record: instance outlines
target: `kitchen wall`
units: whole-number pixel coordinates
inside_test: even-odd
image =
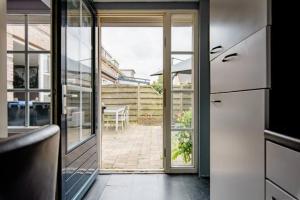
[[[0,3],[0,138],[3,137],[7,137],[7,111],[6,94],[7,96],[6,87],[6,0],[1,0]]]

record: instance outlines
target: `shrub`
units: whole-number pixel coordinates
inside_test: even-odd
[[[176,146],[172,151],[172,158],[173,160],[177,159],[178,156],[182,156],[184,162],[187,163],[191,161],[192,157],[192,137],[190,132],[186,131],[180,131],[175,135],[176,137]],[[183,128],[187,128],[191,127],[192,119],[192,112],[190,111],[184,111],[181,115],[177,117],[177,122],[180,123],[181,127]]]

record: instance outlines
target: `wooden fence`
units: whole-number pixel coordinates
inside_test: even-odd
[[[116,84],[111,85],[102,85],[102,102],[108,107],[129,106],[129,119],[130,123],[137,123],[147,125],[158,124],[162,124],[163,110],[163,96],[164,95],[160,94],[149,85],[134,85]],[[192,104],[192,94],[179,92],[180,93],[173,93],[172,97],[173,101],[173,117],[181,112],[186,111],[190,109]]]

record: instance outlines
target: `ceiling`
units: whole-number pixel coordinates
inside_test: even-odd
[[[8,12],[26,11],[50,11],[49,4],[50,0],[7,0],[7,8]]]

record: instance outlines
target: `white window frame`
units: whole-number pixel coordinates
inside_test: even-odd
[[[29,77],[30,70],[29,67],[29,56],[32,54],[49,54],[50,56],[50,62],[51,62],[51,50],[33,50],[35,51],[29,50],[29,38],[28,40],[29,35],[28,32],[30,23],[28,18],[31,16],[49,16],[49,21],[51,21],[51,15],[49,14],[21,14],[17,13],[19,14],[8,14],[8,16],[23,16],[24,18],[24,32],[25,36],[24,41],[24,50],[7,50],[7,54],[23,54],[25,58],[25,70],[26,74],[25,79],[25,88],[13,88],[7,89],[7,92],[20,92],[25,93],[25,125],[23,126],[8,126],[8,128],[13,129],[33,128],[37,128],[41,126],[30,126],[30,109],[29,105],[30,97],[30,92],[43,92],[50,93],[50,97],[51,95],[51,91],[52,69],[50,69],[50,78],[49,76],[50,84],[50,88],[48,89],[30,88]],[[52,122],[52,103],[50,100],[50,125]],[[51,37],[50,39],[50,44],[51,42]],[[50,67],[51,67],[51,63],[50,63]]]

